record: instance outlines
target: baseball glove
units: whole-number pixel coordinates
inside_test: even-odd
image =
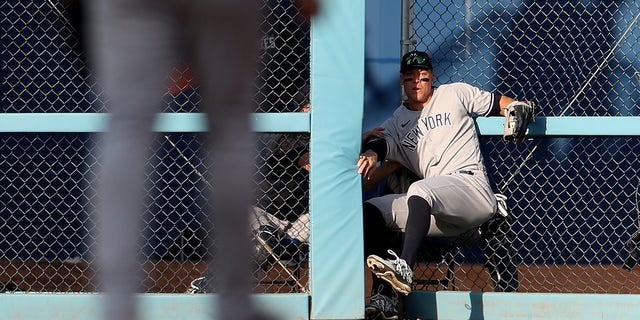
[[[529,125],[533,120],[534,108],[534,104],[530,102],[515,101],[506,106],[504,112],[505,116],[505,120],[503,137],[504,141],[509,142],[521,143],[524,140],[525,134]]]

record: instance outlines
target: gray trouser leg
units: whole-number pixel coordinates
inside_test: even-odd
[[[106,319],[136,319],[136,308],[134,295],[139,289],[139,259],[140,227],[143,209],[145,165],[152,139],[151,129],[154,117],[160,106],[160,98],[164,89],[164,79],[171,54],[170,22],[163,19],[162,11],[151,8],[138,1],[125,2],[117,0],[111,1],[98,0],[92,3],[89,21],[92,32],[92,63],[95,67],[100,85],[104,88],[110,114],[109,126],[99,145],[100,161],[103,167],[98,179],[98,231],[97,258],[100,284],[105,293],[104,310]]]
[[[109,100],[110,121],[109,128],[100,145],[102,169],[98,187],[100,200],[98,207],[99,230],[97,250],[101,284],[105,294],[105,315],[107,319],[127,320],[136,318],[136,306],[133,298],[138,289],[138,246],[144,194],[144,169],[152,137],[152,123],[165,87],[165,77],[177,47],[193,59],[200,79],[210,130],[206,146],[214,163],[211,171],[214,184],[212,220],[217,227],[215,268],[219,298],[217,319],[257,319],[249,301],[250,288],[249,202],[252,197],[250,183],[255,149],[248,114],[252,109],[250,104],[256,41],[254,18],[255,1],[207,1],[93,0],[90,7],[90,20],[93,63]],[[177,21],[172,13],[178,13]]]
[[[191,49],[199,74],[204,101],[203,108],[207,115],[209,132],[206,143],[212,164],[211,181],[213,186],[211,219],[215,229],[216,255],[212,267],[216,274],[219,303],[218,319],[258,319],[249,300],[251,285],[249,274],[251,266],[249,227],[250,202],[254,197],[250,183],[254,170],[255,139],[251,130],[249,114],[254,109],[251,104],[256,54],[255,19],[252,8],[256,2],[244,0],[235,2],[214,10],[194,10],[191,21],[200,23],[190,25],[189,31],[194,37]]]

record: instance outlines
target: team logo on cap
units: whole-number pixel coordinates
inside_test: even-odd
[[[406,56],[405,63],[407,65],[415,65],[413,64],[421,65],[425,64],[426,59],[423,57],[414,52],[415,53],[411,53],[407,58]]]
[[[428,70],[432,70],[432,66],[430,57],[426,53],[419,51],[413,51],[404,55],[401,60],[401,73],[411,69],[419,68]]]

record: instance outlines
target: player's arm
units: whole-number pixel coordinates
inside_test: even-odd
[[[505,110],[508,105],[515,101],[514,99],[509,97],[498,94],[494,94],[495,98],[493,102],[492,109],[490,116],[504,116],[505,114]]]
[[[387,154],[387,144],[381,131],[377,128],[372,131],[368,132],[363,135],[363,151],[360,155],[357,163],[358,169],[358,173],[363,175],[366,179],[370,179],[371,175],[376,168],[378,161],[383,161]]]

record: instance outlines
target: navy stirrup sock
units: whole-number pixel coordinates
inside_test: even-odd
[[[418,251],[421,244],[428,232],[431,220],[431,208],[428,202],[424,198],[417,196],[411,196],[407,201],[409,212],[405,229],[403,249],[400,257],[406,261],[409,266],[412,266],[417,258]]]

